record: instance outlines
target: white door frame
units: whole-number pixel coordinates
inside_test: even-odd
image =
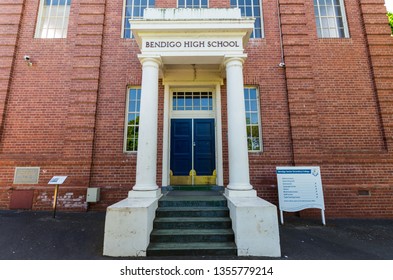
[[[162,186],[168,186],[170,182],[170,124],[172,116],[171,111],[171,102],[172,92],[180,88],[187,88],[188,91],[201,91],[201,89],[208,91],[212,91],[213,97],[214,116],[208,118],[215,118],[215,129],[216,173],[216,182],[219,187],[224,185],[223,177],[222,134],[221,98],[221,82],[212,82],[208,83],[204,82],[172,82],[170,83],[164,83],[165,88],[164,93],[163,139],[163,151],[162,174]],[[191,117],[196,119],[196,116]]]

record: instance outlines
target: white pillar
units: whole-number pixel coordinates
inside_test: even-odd
[[[227,88],[227,105],[228,127],[228,145],[229,167],[229,185],[227,186],[226,193],[229,196],[239,196],[252,197],[256,196],[256,192],[250,183],[249,176],[249,171],[248,152],[246,126],[245,109],[244,96],[243,73],[243,65],[244,59],[241,57],[230,57],[225,60]]]
[[[142,80],[141,91],[140,114],[139,131],[138,144],[136,178],[136,183],[132,191],[129,192],[129,197],[158,197],[161,193],[156,183],[157,149],[157,130],[158,108],[158,89],[159,69],[161,62],[160,57],[139,57],[142,65]]]

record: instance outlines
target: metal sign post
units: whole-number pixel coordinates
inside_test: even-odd
[[[56,213],[57,199],[59,186],[58,183],[55,187],[54,197],[53,204],[53,218],[55,218]]]
[[[50,185],[55,185],[54,197],[53,204],[53,218],[55,218],[56,214],[57,201],[58,195],[59,185],[63,184],[67,177],[68,176],[55,176],[47,183]]]

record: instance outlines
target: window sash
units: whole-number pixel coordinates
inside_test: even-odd
[[[260,115],[259,95],[256,87],[244,87],[245,114],[246,122],[247,143],[249,152],[258,152],[262,151],[262,139]]]
[[[125,121],[125,127],[124,148],[125,152],[136,152],[138,147],[139,131],[140,106],[141,88],[137,87],[131,87],[133,88],[128,88],[127,93],[127,101]]]
[[[316,24],[317,34],[319,38],[348,38],[349,36],[348,26],[346,16],[345,8],[344,4],[342,0],[314,0],[314,11],[316,20]]]
[[[250,38],[264,38],[263,14],[262,11],[263,11],[262,6],[261,0],[230,0],[231,7],[234,8],[240,8],[242,17],[251,17],[255,18],[254,28]]]
[[[178,0],[177,3],[177,7],[180,8],[208,8],[209,6],[208,0]]]
[[[122,38],[133,38],[129,21],[131,19],[135,20],[142,19],[143,19],[144,14],[144,10],[147,8],[154,8],[155,6],[155,0],[124,0],[123,18],[122,31]]]
[[[213,99],[212,92],[173,92],[172,101],[172,110],[175,111],[213,111]]]
[[[37,27],[35,37],[38,38],[66,38],[67,36],[69,17],[70,12],[71,0],[41,0],[40,4],[38,20],[37,21]]]

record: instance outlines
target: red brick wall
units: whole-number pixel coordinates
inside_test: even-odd
[[[393,38],[391,37],[383,1],[345,1],[350,35],[350,39],[317,39],[312,2],[300,1],[280,1],[281,5],[288,86],[289,103],[293,141],[294,161],[296,165],[319,164],[321,169],[325,195],[326,212],[328,216],[377,216],[381,217],[392,216],[392,177],[389,171],[392,167],[390,157],[389,140],[387,121],[389,114],[382,109],[389,105],[379,95],[393,90],[390,83],[374,74],[378,72],[381,77],[391,77],[393,69],[385,64],[378,68],[372,61],[391,60]],[[360,196],[358,190],[369,190],[370,196]]]
[[[79,199],[85,200],[85,189],[89,186],[91,170],[97,96],[99,85],[100,64],[105,1],[73,0],[67,39],[44,39],[34,38],[39,1],[25,0],[20,11],[21,21],[17,37],[17,47],[13,58],[12,77],[7,92],[6,106],[3,122],[0,147],[1,151],[1,166],[3,177],[0,183],[0,187],[5,190],[24,187],[37,190],[39,193],[48,191],[47,181],[54,175],[69,175],[64,187],[69,189],[67,198],[81,209],[86,209],[86,203],[80,204]],[[13,174],[16,166],[41,166],[40,183],[30,186],[21,186],[13,185]],[[51,207],[41,195],[37,195],[33,208],[40,209]],[[24,54],[30,56],[33,66],[29,68],[23,58]],[[64,208],[74,208],[64,204]],[[0,207],[7,208],[3,203]],[[75,193],[73,189],[80,190]],[[5,24],[2,28],[8,28]]]
[[[317,39],[312,1],[296,0],[280,0],[280,4],[286,69],[279,68],[280,56],[278,13],[276,2],[263,0],[265,38],[250,40],[246,51],[248,58],[244,66],[244,80],[246,85],[258,86],[260,94],[263,152],[249,154],[251,182],[260,196],[277,204],[275,167],[285,165],[321,165],[327,217],[344,216],[358,216],[393,217],[392,147],[393,139],[392,97],[393,85],[393,44],[382,0],[367,0],[345,1],[350,35],[350,39]],[[35,189],[33,209],[51,209],[53,187],[46,184],[53,175],[70,175],[60,192],[59,209],[81,210],[85,209],[102,210],[125,197],[135,183],[136,153],[123,153],[124,125],[127,87],[141,85],[141,66],[137,56],[139,49],[134,40],[121,38],[123,0],[106,1],[73,0],[67,39],[33,39],[39,0],[11,1],[2,0],[0,4],[0,197],[0,209],[8,209],[12,189]],[[12,185],[15,166],[41,166],[39,185]],[[159,103],[157,184],[161,183],[162,173],[163,101],[164,87],[159,87]],[[222,100],[222,119],[224,183],[228,184],[228,157],[226,133],[226,85],[221,88]],[[86,190],[88,186],[101,188],[101,201],[88,206],[85,201]],[[176,7],[176,0],[156,0],[156,7]],[[229,0],[211,0],[209,7],[229,7]],[[34,67],[27,67],[22,55],[31,55]],[[369,190],[370,196],[359,196],[359,190]],[[304,215],[315,215],[315,211],[304,211]]]

